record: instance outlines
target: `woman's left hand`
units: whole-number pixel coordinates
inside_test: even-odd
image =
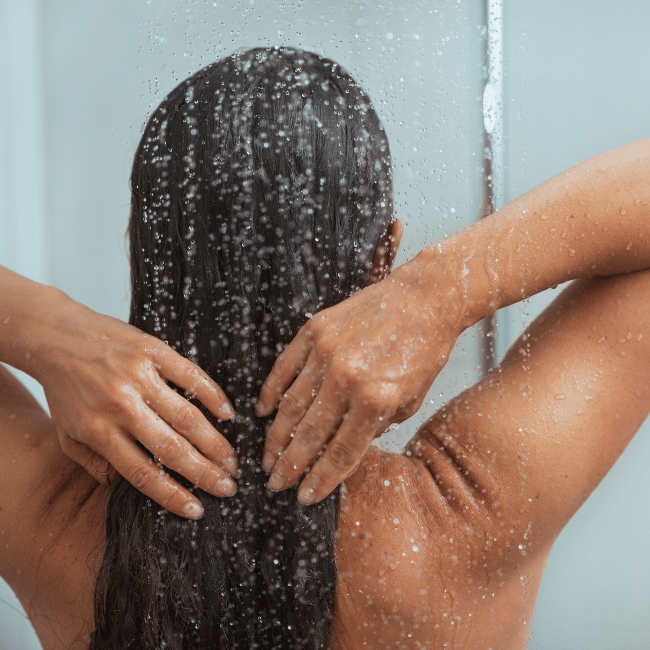
[[[64,453],[82,466],[99,482],[106,483],[111,467],[138,489],[160,505],[182,517],[199,518],[203,509],[198,499],[169,476],[162,467],[173,470],[207,492],[219,496],[229,496],[237,490],[232,477],[239,471],[234,449],[195,406],[168,385],[168,381],[185,390],[187,396],[196,398],[221,420],[233,418],[234,410],[222,390],[197,366],[177,353],[162,341],[118,320],[97,313],[77,303],[58,290],[37,284],[1,268],[1,306],[9,316],[4,317],[0,343],[0,359],[30,374],[42,384]],[[147,454],[137,443],[141,443],[152,455]]]

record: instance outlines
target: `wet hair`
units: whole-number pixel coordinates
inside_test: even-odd
[[[339,488],[318,505],[300,506],[296,487],[276,494],[266,487],[267,476],[260,468],[264,437],[272,418],[255,418],[253,410],[257,394],[277,355],[312,314],[338,302],[369,282],[373,257],[392,220],[390,155],[386,135],[367,95],[339,65],[323,56],[287,48],[266,48],[237,53],[204,68],[176,87],[151,115],[136,152],[131,178],[132,200],[129,230],[132,278],[130,322],[199,364],[226,392],[239,414],[234,421],[220,423],[204,412],[236,449],[241,470],[235,497],[215,498],[171,474],[200,498],[206,514],[198,521],[185,520],[159,507],[121,478],[113,487],[107,509],[105,553],[95,588],[95,625],[90,650],[128,650],[243,648],[327,648],[336,587],[335,541]]]

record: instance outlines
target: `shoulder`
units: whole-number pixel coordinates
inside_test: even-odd
[[[382,590],[395,578],[403,585],[404,581],[432,593],[431,586],[439,581],[440,573],[452,573],[457,576],[471,574],[475,565],[470,562],[459,565],[459,548],[467,559],[485,554],[485,540],[499,529],[499,521],[483,503],[483,496],[478,491],[467,488],[459,470],[448,470],[452,478],[438,479],[416,455],[390,453],[371,447],[356,473],[346,481],[340,509],[339,531],[340,549],[346,553],[344,563],[352,574],[361,566],[373,566],[379,574],[385,574]]]
[[[81,468],[67,458],[61,451],[53,422],[24,387],[7,369],[0,365],[0,438],[2,445],[0,456],[0,573],[20,598],[29,602],[37,592],[41,595],[49,583],[54,590],[72,572],[73,558],[87,548],[86,541],[97,540],[95,529],[102,530],[103,519],[89,509],[97,498],[99,485]],[[85,542],[74,543],[77,538]]]
[[[429,422],[409,444],[403,454],[385,452],[373,446],[366,455],[355,474],[345,481],[345,490],[340,509],[340,535],[348,535],[347,542],[364,556],[373,549],[367,539],[372,539],[378,561],[390,560],[402,563],[406,557],[410,568],[420,561],[426,562],[427,571],[434,568],[437,572],[452,558],[449,570],[459,571],[452,557],[458,557],[454,550],[459,544],[467,555],[482,556],[486,565],[503,567],[514,550],[518,550],[526,528],[524,517],[510,517],[513,505],[521,498],[515,485],[499,470],[499,458],[484,460],[470,445],[462,446],[445,426]],[[359,544],[360,535],[365,543]]]
[[[368,646],[393,643],[397,647],[428,647],[434,638],[441,646],[455,637],[457,617],[472,617],[476,625],[467,647],[477,646],[488,629],[495,646],[503,647],[503,626],[523,637],[532,606],[531,583],[537,584],[542,571],[541,555],[525,557],[513,543],[512,530],[504,526],[507,522],[482,504],[481,491],[464,488],[460,469],[449,468],[447,477],[435,478],[425,464],[413,454],[409,456],[384,452],[372,447],[353,476],[346,480],[340,509],[337,546],[337,566],[339,571],[334,639],[363,638]],[[530,580],[522,587],[519,578],[524,563]]]

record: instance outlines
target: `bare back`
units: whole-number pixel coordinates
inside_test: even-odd
[[[382,452],[372,447],[354,476],[346,481],[340,510],[337,539],[337,595],[330,646],[333,650],[363,648],[406,648],[483,647],[469,640],[474,633],[488,647],[509,634],[513,640],[512,648],[524,647],[526,622],[530,620],[533,598],[522,599],[531,588],[495,576],[491,567],[477,568],[468,549],[476,545],[476,532],[465,526],[439,496],[441,511],[436,513],[429,500],[436,488],[424,464],[403,456]],[[52,465],[52,483],[42,483],[40,492],[26,493],[21,505],[24,515],[14,528],[12,563],[18,579],[10,580],[28,614],[45,650],[87,649],[92,626],[92,599],[95,573],[100,563],[103,525],[108,492],[59,453],[55,439],[47,454]],[[507,620],[495,621],[495,610],[508,611]],[[496,632],[485,638],[484,629]],[[48,489],[55,493],[44,499]]]

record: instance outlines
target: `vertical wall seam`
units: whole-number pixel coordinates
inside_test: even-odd
[[[488,73],[483,93],[483,201],[481,218],[486,217],[503,206],[505,181],[504,148],[504,112],[505,100],[504,96],[503,27],[503,0],[484,0],[484,27],[486,31],[484,57],[484,64]],[[505,327],[506,323],[496,313],[483,320],[482,326],[481,367],[483,376],[497,365],[498,339],[506,337]]]

